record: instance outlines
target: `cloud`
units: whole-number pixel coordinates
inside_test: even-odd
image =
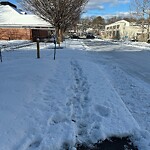
[[[101,5],[97,7],[99,8],[97,9],[103,10],[104,8],[105,7]]]
[[[112,15],[112,14],[103,15],[102,17],[106,19],[108,19],[114,17],[131,17],[131,16],[130,12],[116,12],[116,13]]]
[[[86,6],[84,10],[84,14],[81,16],[97,16],[101,15],[102,16],[109,15],[110,13],[111,10],[111,15],[114,15],[119,14],[115,8],[116,8],[120,7],[118,8],[125,7],[123,6],[129,4],[131,0],[89,0],[89,1]],[[124,17],[127,13],[126,14],[124,13],[125,14],[122,13]]]
[[[130,0],[120,0],[119,3],[125,4],[130,3]]]
[[[106,19],[108,19],[114,17],[131,17],[131,13],[129,12],[114,12],[114,14],[108,14],[110,13],[106,14],[101,14],[101,18],[102,17]],[[95,11],[94,13],[89,15],[87,14],[83,14],[83,19],[84,17],[87,18],[85,17],[95,16],[99,16],[100,15],[97,11],[97,14]]]
[[[109,6],[114,6],[120,4],[126,4],[130,2],[130,0],[89,0],[89,1],[86,7],[86,10],[91,10],[96,9],[101,10],[105,9],[103,4],[108,3]]]
[[[87,10],[98,9],[100,9],[104,7],[102,4],[103,4],[104,0],[100,1],[101,0],[89,0],[89,1],[86,7]],[[105,0],[109,2],[111,0]]]

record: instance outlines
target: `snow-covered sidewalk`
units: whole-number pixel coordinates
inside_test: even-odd
[[[143,138],[142,132],[138,124],[131,114],[106,76],[101,67],[89,59],[88,53],[79,41],[73,40],[65,43],[64,48],[57,51],[56,61],[52,60],[53,51],[48,49],[45,44],[42,45],[41,52],[41,59],[36,59],[36,52],[35,47],[28,47],[31,50],[23,49],[11,52],[4,52],[3,55],[4,62],[0,64],[0,126],[0,150],[56,150],[75,149],[77,143],[94,143],[101,139],[103,140],[112,136],[122,137],[125,136],[133,136],[141,147],[145,149],[140,150],[148,150],[150,147],[149,139]]]

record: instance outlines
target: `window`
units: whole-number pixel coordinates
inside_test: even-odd
[[[113,29],[116,29],[116,26],[113,26]]]

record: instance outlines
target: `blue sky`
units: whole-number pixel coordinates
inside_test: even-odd
[[[122,16],[128,14],[130,10],[129,8],[130,2],[130,0],[89,0],[88,4],[86,6],[85,13],[83,15],[84,17],[89,16],[102,16],[106,18],[113,16],[120,15]],[[17,4],[16,0],[8,0],[11,2],[15,4]]]
[[[16,0],[6,0],[14,4],[17,4]],[[2,1],[3,0],[1,0],[1,1]]]
[[[98,16],[109,17],[116,15],[114,16],[119,15],[127,15],[130,11],[130,0],[89,0],[89,4],[88,2],[86,9],[86,14],[85,12],[84,16],[96,16],[94,15]]]
[[[17,4],[16,0],[0,0],[0,2],[3,1],[7,1],[12,3],[16,5],[17,5]]]

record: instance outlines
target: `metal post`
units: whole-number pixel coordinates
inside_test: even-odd
[[[54,37],[54,46],[55,44],[54,49],[54,59],[55,61],[56,51],[56,39]]]
[[[38,37],[37,40],[37,58],[40,58],[40,48],[39,41],[40,41]]]
[[[1,47],[0,49],[0,59],[2,63],[2,58]]]

